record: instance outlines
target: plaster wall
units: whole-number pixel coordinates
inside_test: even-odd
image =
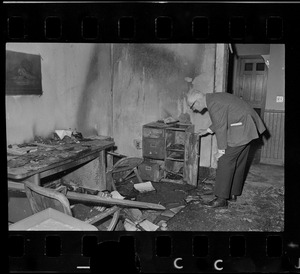
[[[284,110],[285,100],[282,102],[276,102],[276,96],[285,96],[285,46],[282,44],[270,44],[270,49],[269,64],[270,62],[268,73],[267,89],[266,104],[266,109],[271,110]]]
[[[33,139],[37,135],[45,137],[51,134],[56,129],[70,128],[79,130],[87,135],[96,133],[104,135],[109,135],[110,131],[109,115],[110,111],[109,105],[111,88],[110,83],[110,62],[109,45],[79,44],[69,44],[16,43],[12,44],[7,44],[7,49],[10,50],[41,55],[42,61],[42,78],[43,96],[6,96],[6,125],[7,143],[10,144],[27,142]]]
[[[211,122],[208,114],[202,115],[194,113],[187,107],[186,96],[191,84],[185,81],[185,77],[191,77],[206,92],[223,91],[222,71],[224,66],[223,59],[218,57],[220,61],[216,62],[216,55],[222,57],[222,50],[217,52],[215,44],[111,44],[13,43],[8,43],[6,48],[10,50],[41,55],[42,61],[42,78],[43,96],[6,96],[6,128],[7,144],[18,144],[31,141],[37,135],[47,138],[56,129],[69,128],[76,129],[86,136],[94,134],[113,136],[120,153],[131,156],[141,156],[143,152],[135,147],[134,140],[142,141],[142,125],[146,123],[171,116],[177,119],[181,113],[188,113],[196,131],[209,126]],[[211,161],[212,137],[206,137],[202,139],[200,165],[210,167]],[[217,69],[217,81],[214,73]]]
[[[81,132],[85,137],[93,134],[106,135],[111,135],[111,124],[110,119],[112,109],[110,105],[111,99],[111,81],[110,44],[59,44],[53,43],[49,44],[35,43],[15,43],[13,44],[7,44],[7,49],[10,50],[34,54],[39,54],[41,57],[43,96],[6,96],[6,128],[7,144],[18,144],[32,141],[35,136],[47,137],[52,135],[55,129],[76,129]],[[90,187],[95,187],[106,188],[99,185],[99,176],[98,167],[99,163],[96,159],[69,176],[69,179],[74,180],[80,184],[84,184]]]
[[[190,115],[191,122],[195,125],[196,131],[203,128],[207,128],[211,122],[208,113],[202,115],[194,113],[187,107],[186,100],[186,95],[190,87],[189,83],[185,81],[185,77],[189,77],[194,79],[194,83],[202,90],[209,93],[214,91],[215,56],[216,48],[214,44],[190,44],[186,45],[180,44],[172,45],[174,44],[118,44],[113,46],[114,61],[113,102],[113,133],[118,149],[121,154],[136,156],[142,156],[142,151],[137,149],[134,144],[134,140],[142,141],[142,125],[154,121],[171,116],[177,118],[184,113]],[[211,137],[202,138],[200,166],[210,166],[211,154]]]

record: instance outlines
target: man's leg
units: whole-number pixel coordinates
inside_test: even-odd
[[[246,146],[240,146],[238,147],[229,147],[225,150],[225,154],[219,158],[218,163],[218,165],[216,173],[216,181],[214,191],[215,196],[225,199],[229,198],[236,166],[238,157],[245,147]]]
[[[240,154],[238,157],[235,172],[233,178],[232,186],[230,195],[233,195],[238,196],[242,194],[242,191],[244,183],[244,177],[245,169],[247,161],[248,155],[250,148],[250,144],[248,144]]]

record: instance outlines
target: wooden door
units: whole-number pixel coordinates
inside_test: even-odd
[[[261,109],[261,117],[263,117],[263,113],[265,106],[266,93],[267,75],[267,66],[266,66],[263,58],[238,58],[239,75],[237,77],[236,86],[234,91],[236,95],[251,104],[253,108]]]
[[[234,94],[241,98],[249,103],[260,116],[263,120],[264,115],[266,98],[267,80],[267,67],[262,57],[250,56],[252,57],[239,57],[237,64],[237,76],[235,82]],[[250,151],[250,157],[249,157],[252,161],[252,163],[259,163],[260,161],[261,149],[263,145],[263,139],[259,139],[254,141]]]

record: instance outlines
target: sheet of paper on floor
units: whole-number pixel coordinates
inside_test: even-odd
[[[172,211],[168,209],[164,211],[161,213],[161,216],[165,216],[171,218],[175,215],[175,214],[177,214]]]
[[[160,227],[147,220],[145,220],[139,223],[139,225],[145,229],[147,231],[155,231]]]
[[[169,209],[176,214],[182,209],[186,206],[184,205],[180,206],[174,208]]]
[[[122,199],[126,198],[122,196],[119,192],[115,190],[116,191],[112,191],[110,194],[112,195],[112,198],[118,199]]]
[[[142,183],[134,184],[134,188],[140,192],[141,193],[153,191],[155,191],[155,189],[150,181]]]

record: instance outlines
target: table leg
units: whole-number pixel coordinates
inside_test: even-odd
[[[40,186],[40,174],[38,173],[36,174],[31,177],[34,184],[35,184],[39,186]]]
[[[107,188],[106,177],[106,165],[105,150],[101,150],[103,151],[100,151],[99,156],[99,168],[100,184],[101,186],[105,186],[105,188]]]
[[[114,158],[112,154],[106,153],[107,155],[106,154],[107,163],[107,167],[108,171],[110,168],[111,170],[114,164],[113,163]]]
[[[134,172],[136,176],[137,177],[139,182],[142,183],[143,183],[143,181],[138,172],[137,168],[135,166],[134,171]]]

